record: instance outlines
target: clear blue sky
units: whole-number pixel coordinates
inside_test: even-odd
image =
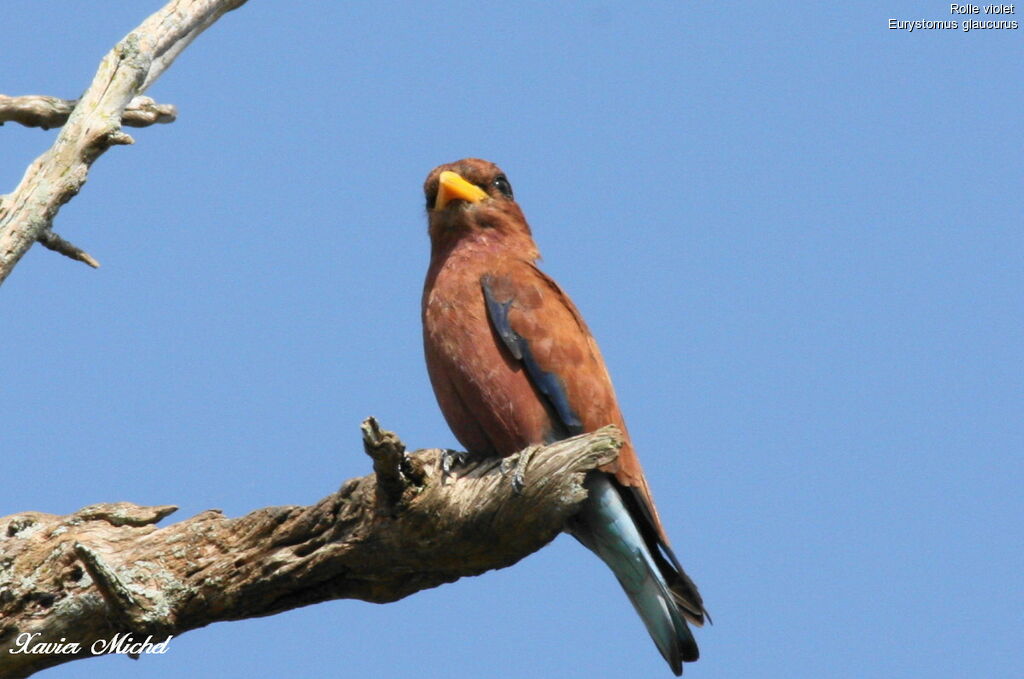
[[[253,0],[200,37],[148,93],[181,109],[175,124],[131,131],[137,145],[112,149],[97,162],[82,193],[60,212],[56,229],[103,262],[97,272],[36,246],[1,289],[2,515],[30,509],[63,514],[102,500],[181,505],[172,521],[215,507],[234,517],[266,505],[311,503],[371,468],[360,447],[358,423],[372,413],[413,447],[456,446],[435,404],[422,359],[418,303],[428,256],[421,183],[432,166],[470,155],[492,159],[507,171],[545,257],[543,265],[574,297],[604,349],[632,435],[680,557],[699,584],[716,624],[697,632],[703,658],[685,669],[688,677],[969,677],[1017,679],[1024,675],[1024,538],[1022,526],[1024,215],[1021,116],[1024,31],[890,32],[887,19],[951,19],[944,2],[770,3],[299,3]],[[259,620],[220,624],[173,639],[165,656],[82,660],[48,672],[46,677],[671,677],[623,594],[599,561],[565,536],[520,564],[382,606],[341,600]],[[2,93],[78,96],[111,46],[161,2],[16,2],[4,6]],[[0,192],[8,192],[57,134],[9,124],[0,129]]]

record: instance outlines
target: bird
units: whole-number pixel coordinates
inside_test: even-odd
[[[433,390],[448,425],[469,455],[506,456],[532,445],[545,444],[613,424],[624,434],[618,458],[588,474],[584,483],[589,495],[565,529],[611,568],[675,676],[682,675],[683,663],[698,660],[699,650],[687,622],[701,626],[707,616],[699,590],[680,565],[672,549],[621,414],[609,375],[597,344],[576,306],[556,282],[538,268],[539,251],[506,174],[496,165],[480,158],[467,158],[433,168],[424,183],[431,250],[421,307],[425,358]]]

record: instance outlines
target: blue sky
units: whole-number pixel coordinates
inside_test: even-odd
[[[1024,673],[1022,343],[1022,31],[890,32],[887,19],[951,19],[940,2],[782,3],[290,3],[253,0],[200,37],[148,93],[180,108],[177,123],[134,131],[135,146],[114,148],[97,162],[82,193],[60,211],[56,230],[103,262],[97,272],[36,246],[0,290],[3,489],[0,516],[29,509],[63,514],[102,500],[181,506],[169,522],[215,506],[233,517],[270,504],[310,504],[371,467],[360,446],[358,423],[372,413],[413,447],[456,446],[434,402],[422,359],[418,302],[429,253],[420,183],[434,165],[468,156],[488,157],[506,169],[552,274],[573,297],[602,345],[633,437],[681,560],[699,584],[716,624],[697,632],[703,658],[685,669],[689,677],[1021,677]],[[165,656],[81,660],[47,672],[48,677],[302,676],[573,677],[671,676],[609,571],[565,535],[521,564],[381,606],[341,600],[258,620],[219,624],[173,639]],[[86,87],[103,53],[161,3],[16,2],[4,6],[2,92],[74,97]],[[9,124],[0,129],[0,192],[8,192],[57,134]]]

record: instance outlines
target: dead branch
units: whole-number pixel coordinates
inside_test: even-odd
[[[68,100],[50,96],[30,95],[11,97],[0,94],[0,125],[6,122],[16,122],[27,127],[38,127],[45,129],[60,127],[65,123],[77,104],[79,100]],[[145,127],[155,124],[166,124],[174,121],[178,115],[175,105],[159,104],[147,96],[137,96],[132,99],[124,110],[121,119],[121,125],[133,127]]]
[[[395,434],[381,430],[372,418],[363,424],[364,446],[374,460],[375,474],[347,481],[337,492],[312,505],[262,508],[240,518],[227,518],[214,509],[161,529],[154,525],[177,508],[169,506],[142,507],[127,503],[93,505],[65,517],[30,511],[0,519],[0,678],[17,678],[74,659],[94,656],[92,645],[127,633],[140,642],[151,637],[154,643],[215,622],[263,616],[331,599],[352,598],[381,603],[397,600],[418,591],[513,564],[553,540],[587,494],[581,485],[586,472],[615,458],[621,439],[614,427],[519,453],[511,460],[475,459],[444,473],[441,450],[423,450],[408,455]],[[63,639],[81,644],[77,652],[10,652]],[[513,470],[522,476],[522,487],[513,484]]]
[[[39,238],[39,242],[45,247],[68,257],[87,264],[93,268],[99,268],[99,262],[85,251],[59,236],[59,235],[50,230],[46,230]]]
[[[0,203],[0,285],[32,244],[46,236],[60,207],[78,193],[86,181],[90,165],[112,145],[133,143],[132,138],[120,129],[124,113],[130,102],[145,91],[171,64],[176,56],[196,37],[225,13],[244,4],[245,0],[172,0],[121,41],[104,58],[91,84],[72,111],[52,147],[30,165],[18,187]]]

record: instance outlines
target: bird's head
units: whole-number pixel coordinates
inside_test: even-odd
[[[497,165],[482,159],[468,158],[439,166],[429,174],[424,184],[431,240],[435,247],[452,244],[464,238],[489,234],[502,239],[516,240],[524,237],[532,245],[530,229],[520,208],[514,200],[512,188],[505,174]]]

